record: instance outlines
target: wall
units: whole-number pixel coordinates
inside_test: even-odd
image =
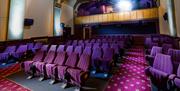
[[[9,7],[8,9],[9,5],[9,0],[0,0],[0,41],[5,41],[6,39],[7,34],[7,30],[8,16],[8,11]]]
[[[93,32],[92,30],[93,35],[97,35],[112,34],[156,34],[156,22],[148,22],[150,23],[146,23],[142,24],[144,23],[140,24],[142,23],[128,24],[124,24],[110,25],[111,24],[107,25],[100,25],[92,28]]]
[[[62,5],[61,10],[62,10],[61,14],[62,12],[61,19],[61,23],[64,23],[66,27],[67,26],[72,28],[72,32],[70,33],[74,34],[74,27],[73,29],[74,24],[72,23],[74,23],[73,16],[73,7],[76,1],[77,0],[66,0]]]
[[[46,36],[53,36],[53,0],[26,0],[25,17],[26,18],[34,19],[34,23],[33,26],[26,28],[28,27],[25,27],[24,32],[24,36],[25,40],[27,38],[35,37]]]
[[[167,10],[167,3],[166,2],[168,1],[164,0],[160,0],[159,14],[159,24],[160,30],[160,34],[165,34],[169,35],[170,34],[169,29],[169,27],[168,22],[165,21],[163,17],[164,14]]]
[[[178,37],[180,37],[180,16],[179,18],[180,12],[180,7],[179,3],[180,5],[180,0],[174,0],[175,4],[175,8],[176,18],[177,32]]]

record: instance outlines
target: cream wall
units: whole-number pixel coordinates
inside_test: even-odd
[[[34,19],[34,23],[31,27],[27,28],[24,29],[24,36],[25,40],[27,38],[35,37],[46,36],[53,36],[53,0],[26,0],[25,17],[26,18]]]
[[[179,3],[180,5],[180,0],[174,0],[175,4],[175,8],[176,18],[177,32],[178,37],[180,37],[180,7]]]
[[[64,23],[66,23],[64,24],[72,28],[72,34],[74,34],[74,29],[73,28],[74,24],[73,17],[73,7],[76,1],[77,0],[67,0],[62,4],[61,11],[62,9],[61,14],[62,14],[61,17],[61,22]]]
[[[7,30],[8,16],[8,11],[9,7],[8,9],[9,5],[9,0],[0,0],[0,41],[5,41],[6,40]]]
[[[168,22],[163,19],[163,16],[166,11],[167,13],[167,3],[166,2],[168,1],[164,0],[160,0],[159,14],[159,24],[160,30],[160,34],[165,34],[169,35],[170,34],[169,29],[169,27]]]

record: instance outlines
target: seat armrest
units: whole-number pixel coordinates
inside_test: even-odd
[[[89,73],[84,71],[83,70],[80,74],[81,79],[87,79],[89,77]]]
[[[170,74],[172,75],[169,75],[168,79],[169,77],[169,80],[172,80],[176,78],[177,76],[174,74]]]

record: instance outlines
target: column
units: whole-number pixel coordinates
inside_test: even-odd
[[[23,39],[24,23],[25,7],[25,0],[10,0],[10,9],[9,16],[8,31],[8,40],[14,40]]]
[[[9,4],[9,0],[0,0],[0,41],[5,41],[7,38],[7,34],[8,20]]]
[[[174,0],[167,0],[167,5],[168,17],[168,21],[169,25],[170,35],[176,37],[177,36],[176,25],[175,12]]]

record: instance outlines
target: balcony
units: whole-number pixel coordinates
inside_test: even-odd
[[[79,25],[82,24],[89,24],[104,23],[108,23],[121,22],[136,21],[145,20],[158,19],[159,15],[158,14],[158,8],[152,8],[150,9],[144,9],[131,11],[125,12],[114,13],[102,14],[95,15],[85,16],[76,17],[75,20],[75,24]]]

